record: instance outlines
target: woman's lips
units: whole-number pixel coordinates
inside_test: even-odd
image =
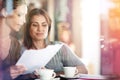
[[[39,36],[44,35],[44,33],[37,33],[35,34]]]

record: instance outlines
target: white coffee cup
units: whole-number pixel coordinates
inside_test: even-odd
[[[49,69],[40,69],[39,68],[38,73],[40,76],[40,80],[50,80],[54,78],[55,78],[56,74],[54,71],[55,70]]]
[[[64,71],[64,73],[65,77],[66,77],[70,78],[75,76],[78,72],[78,69],[75,67],[63,67]]]

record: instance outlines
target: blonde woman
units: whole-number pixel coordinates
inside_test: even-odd
[[[17,39],[13,36],[12,37],[12,32],[17,31],[19,31],[20,27],[25,23],[25,16],[27,12],[27,6],[24,0],[0,0],[0,80],[12,80],[14,79],[25,71],[26,69],[25,67],[21,65],[15,66],[16,62],[18,59],[20,55],[20,45]],[[8,1],[12,3],[9,3],[9,5],[11,5],[12,6],[8,6],[8,5]],[[14,2],[11,2],[12,1]]]

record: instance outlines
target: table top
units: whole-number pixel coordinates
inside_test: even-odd
[[[63,77],[65,76],[63,75],[61,75],[58,77],[51,80],[114,80],[118,79],[116,80],[120,79],[120,77],[115,76],[101,75],[87,74],[80,74],[76,75],[76,77],[70,78]],[[41,80],[39,79],[34,79],[37,80]]]
[[[66,80],[64,79],[68,80],[72,80],[70,79],[74,80],[72,79],[77,80],[106,80],[106,77],[101,75],[97,75],[87,74],[79,74],[74,77],[72,78],[67,78],[63,75],[59,77],[63,80],[63,79]]]

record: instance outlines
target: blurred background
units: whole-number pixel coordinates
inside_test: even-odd
[[[75,51],[76,55],[84,62],[89,72],[89,74],[95,74],[114,75],[120,75],[120,58],[119,60],[120,54],[120,0],[25,0],[27,1],[29,10],[30,10],[36,7],[46,9],[49,14],[52,20],[52,26],[50,38],[51,41],[55,41],[56,40],[64,42],[70,46],[73,51]],[[21,31],[20,33],[16,36],[20,39],[20,38],[22,35]]]

